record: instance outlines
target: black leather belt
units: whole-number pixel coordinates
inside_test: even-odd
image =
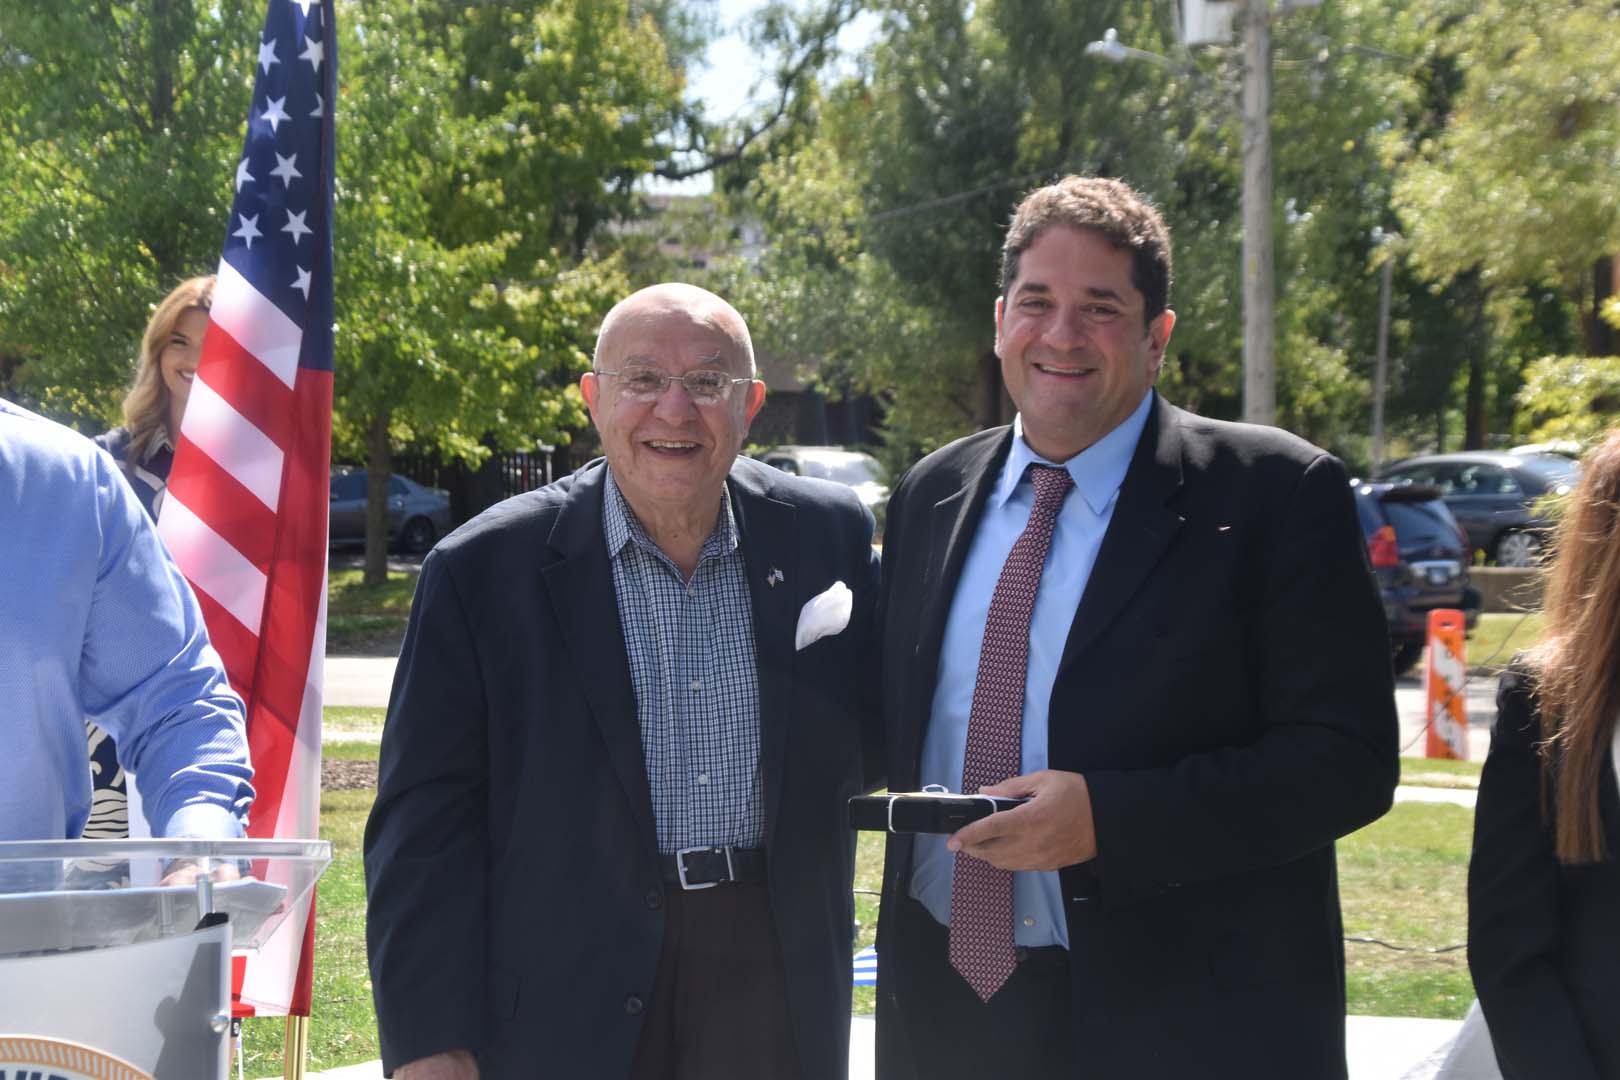
[[[766,859],[764,850],[727,847],[699,847],[660,856],[662,875],[666,883],[679,886],[687,891],[708,888],[725,883],[757,883],[765,881]]]

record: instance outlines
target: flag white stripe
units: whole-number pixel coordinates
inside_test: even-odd
[[[259,634],[267,583],[265,575],[169,491],[157,526],[160,535],[196,590],[208,596],[223,607],[255,636]]]
[[[181,427],[182,434],[259,499],[268,509],[275,511],[278,506],[284,456],[280,447],[199,377],[193,381]]]
[[[301,327],[269,301],[225,260],[221,258],[209,318],[269,369],[289,388],[294,387],[302,338]]]
[[[323,586],[295,740],[274,835],[279,838],[303,839],[318,835],[320,755],[326,612],[326,591]],[[308,906],[300,903],[285,921],[246,962],[240,997],[257,1009],[283,1015],[289,1008],[308,920]]]

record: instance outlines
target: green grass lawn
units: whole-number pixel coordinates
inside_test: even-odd
[[[383,707],[351,706],[325,706],[323,710],[323,729],[327,737],[338,735],[374,735],[382,730],[386,712]]]
[[[1371,1015],[1460,1018],[1473,998],[1463,949],[1440,951],[1464,941],[1466,870],[1473,812],[1465,807],[1440,804],[1399,803],[1385,818],[1341,841],[1337,849],[1346,938],[1347,989],[1350,1012]],[[321,880],[317,910],[317,948],[309,1068],[318,1071],[373,1059],[379,1056],[364,949],[364,889],[360,850],[364,823],[375,793],[369,789],[323,793],[321,836],[333,842],[333,863]],[[881,834],[860,834],[856,873],[857,949],[873,943],[875,935],[883,854]],[[247,1076],[280,1076],[284,1020],[267,1017],[246,1022],[244,1048]],[[1404,759],[1402,782],[1449,787],[1477,786],[1479,763]],[[377,744],[355,739],[325,745],[325,756],[338,761],[375,760]],[[351,731],[381,725],[381,710],[328,710],[329,726],[336,712]],[[855,990],[853,1008],[856,1015],[870,1015],[875,1009],[875,990],[866,986]],[[1386,944],[1363,943],[1355,938],[1375,939]]]
[[[1474,996],[1462,947],[1466,931],[1466,872],[1472,829],[1472,809],[1447,804],[1398,803],[1387,816],[1338,843],[1338,861],[1344,922],[1348,1008],[1353,1014],[1461,1019]]]
[[[1399,760],[1401,770],[1399,783],[1404,785],[1458,789],[1477,789],[1483,762],[1404,757]]]
[[[363,571],[357,567],[335,568],[329,574],[328,595],[327,652],[338,654],[395,655],[402,638],[418,575],[416,570],[390,572],[382,586],[368,586],[363,583]]]
[[[1530,646],[1540,635],[1544,619],[1540,612],[1519,613],[1482,613],[1467,641],[1467,657],[1470,668],[1495,672],[1506,666],[1517,652]]]
[[[333,861],[318,883],[316,945],[308,1068],[318,1071],[375,1059],[379,1054],[366,960],[364,930],[365,908],[361,849],[364,824],[376,792],[372,790],[326,791],[321,798],[321,837],[332,842]],[[244,1021],[243,1056],[245,1074],[251,1077],[281,1076],[284,1018],[252,1018]]]

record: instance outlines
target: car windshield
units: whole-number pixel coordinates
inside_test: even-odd
[[[882,483],[882,469],[876,459],[865,453],[848,452],[838,453],[807,454],[801,457],[800,464],[802,475],[830,480],[852,486],[868,483]]]

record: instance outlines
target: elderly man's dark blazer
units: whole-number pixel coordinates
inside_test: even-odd
[[[385,1070],[443,1050],[473,1049],[486,1078],[553,1076],[606,1080],[627,1075],[652,988],[666,914],[652,804],[602,520],[605,468],[597,462],[555,485],[505,501],[447,537],[425,561],[395,681],[381,749],[378,795],[366,832],[369,954]],[[756,643],[769,895],[783,954],[790,1014],[806,1080],[845,1076],[851,989],[853,840],[844,807],[875,763],[876,725],[862,725],[860,665],[869,661],[877,582],[871,516],[845,487],[790,476],[741,458],[727,480],[746,562]],[[855,609],[847,629],[795,651],[795,629],[804,604],[840,579],[853,589]]]
[[[1333,841],[1387,811],[1397,776],[1397,730],[1386,628],[1344,469],[1335,458],[1282,431],[1204,420],[1156,397],[1066,641],[1050,702],[1049,767],[1085,774],[1093,807],[1099,856],[1060,871],[1070,942],[1076,1077],[1338,1078],[1345,1076],[1343,954]],[[890,788],[913,789],[939,665],[942,635],[965,556],[1011,443],[1004,427],[958,441],[922,461],[900,484],[888,508],[881,614]],[[896,1002],[881,974],[908,961],[885,919],[900,917],[912,867],[909,838],[889,841],[879,936],[879,1076],[884,1080],[915,1076],[895,1009],[926,1009],[927,1002]]]

